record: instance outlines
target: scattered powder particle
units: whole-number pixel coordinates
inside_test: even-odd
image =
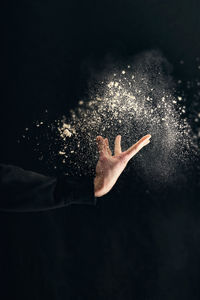
[[[71,137],[72,135],[72,133],[67,129],[66,128],[63,132],[63,135],[66,137]]]
[[[108,85],[109,88],[111,89],[113,87],[114,83],[112,80]]]
[[[59,151],[60,156],[61,155],[65,155],[65,152],[61,151]]]

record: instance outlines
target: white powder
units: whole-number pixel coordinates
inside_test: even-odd
[[[178,171],[180,164],[185,163],[198,153],[198,140],[200,136],[200,129],[194,133],[188,121],[185,97],[182,93],[177,94],[174,83],[170,74],[171,67],[165,58],[159,52],[153,51],[144,53],[130,61],[128,65],[113,66],[113,70],[109,67],[109,72],[105,69],[98,80],[91,82],[90,97],[79,101],[79,107],[75,110],[71,110],[71,117],[56,121],[53,130],[57,129],[59,135],[57,141],[57,145],[58,151],[52,150],[51,160],[62,169],[71,168],[73,174],[87,174],[91,173],[95,166],[98,156],[96,145],[96,136],[101,135],[108,138],[112,149],[116,135],[121,134],[122,138],[122,150],[126,149],[144,135],[150,133],[152,136],[150,144],[134,157],[132,161],[136,174],[145,177],[147,182],[151,185],[158,184],[169,183]],[[200,119],[200,112],[194,116],[196,124]],[[60,162],[64,167],[59,166],[58,157],[63,158]],[[177,84],[181,87],[183,81],[179,79]],[[187,86],[191,86],[191,82],[187,82]],[[38,128],[41,125],[37,123]]]

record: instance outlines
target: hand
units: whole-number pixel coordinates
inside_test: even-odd
[[[96,175],[94,181],[94,189],[95,197],[100,197],[108,193],[112,188],[116,182],[118,178],[125,168],[129,160],[138,152],[145,146],[150,142],[151,135],[149,134],[140,139],[138,142],[133,145],[127,150],[123,152],[121,150],[121,137],[122,136],[118,135],[115,140],[115,145],[114,154],[112,157],[112,153],[109,147],[109,143],[107,138],[104,138],[100,136],[97,136],[97,144],[99,152],[99,159],[96,166]]]

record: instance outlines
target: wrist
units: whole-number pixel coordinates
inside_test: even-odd
[[[96,176],[94,179],[94,193],[95,197],[100,197],[104,195],[105,194],[104,189],[104,181],[102,177],[100,176]]]

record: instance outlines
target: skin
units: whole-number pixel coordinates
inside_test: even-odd
[[[121,146],[121,137],[122,136],[118,135],[115,140],[114,154],[113,156],[109,146],[109,142],[107,138],[104,139],[102,136],[97,136],[96,140],[99,153],[99,159],[96,166],[96,175],[94,179],[94,193],[95,197],[100,197],[106,195],[110,191],[125,168],[130,159],[137,153],[145,146],[150,142],[151,135],[148,134],[143,137],[136,143],[131,146],[130,148],[123,152],[122,153]]]

